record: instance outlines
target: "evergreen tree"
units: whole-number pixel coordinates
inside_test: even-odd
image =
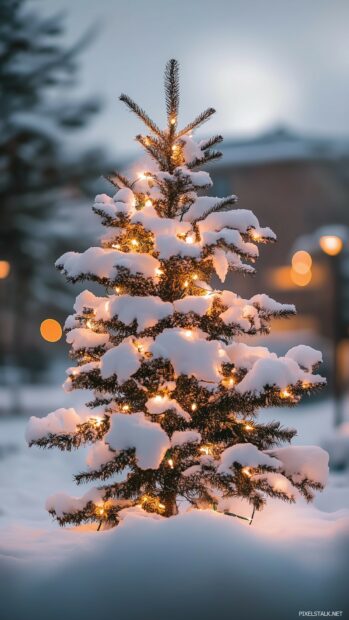
[[[0,192],[1,214],[0,259],[10,261],[13,295],[3,294],[2,308],[11,306],[10,311],[15,318],[16,351],[17,364],[22,364],[26,348],[26,333],[29,329],[22,317],[33,315],[45,302],[57,307],[61,305],[63,286],[47,267],[62,248],[62,235],[49,222],[64,200],[70,197],[73,205],[77,197],[91,194],[92,184],[103,165],[101,153],[94,150],[79,151],[76,147],[67,148],[66,140],[72,136],[72,132],[82,130],[100,107],[95,99],[79,100],[72,93],[78,67],[78,56],[91,38],[88,34],[69,50],[62,44],[63,22],[58,15],[42,19],[26,0],[3,0],[0,4],[0,78],[2,86],[0,97]],[[47,244],[48,233],[51,240]]]
[[[281,427],[279,422],[261,423],[256,419],[259,407],[297,404],[304,392],[311,392],[323,384],[323,378],[312,373],[321,360],[321,353],[302,345],[294,347],[282,358],[263,347],[253,347],[237,341],[236,336],[267,333],[272,317],[285,317],[295,313],[294,306],[280,304],[263,293],[246,300],[230,291],[211,289],[210,281],[216,272],[223,283],[228,271],[250,273],[258,252],[256,244],[275,241],[272,230],[260,226],[253,212],[235,208],[236,195],[220,198],[201,195],[212,183],[208,173],[197,169],[220,156],[214,148],[222,139],[220,135],[196,142],[191,134],[215,113],[210,107],[182,129],[178,127],[179,86],[177,61],[170,59],[165,72],[167,126],[163,131],[128,95],[119,97],[144,123],[148,132],[136,138],[147,154],[147,165],[131,180],[119,172],[108,178],[117,190],[113,198],[98,194],[93,209],[107,229],[100,247],[93,247],[82,253],[67,252],[55,264],[71,283],[89,279],[105,288],[105,295],[98,297],[87,290],[79,295],[65,325],[75,366],[67,370],[66,390],[85,389],[94,391],[90,418],[71,409],[59,409],[43,419],[31,418],[27,432],[28,444],[69,450],[92,442],[87,459],[88,470],[75,476],[77,483],[103,481],[79,499],[60,494],[48,498],[47,509],[62,524],[86,521],[116,525],[122,508],[133,506],[168,517],[177,513],[179,500],[197,508],[208,507],[229,513],[229,500],[245,497],[253,510],[262,508],[268,496],[292,502],[301,494],[311,501],[313,489],[321,489],[326,478],[327,456],[319,447],[279,447],[293,438],[295,431]]]

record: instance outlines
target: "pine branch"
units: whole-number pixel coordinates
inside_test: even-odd
[[[200,114],[190,123],[182,130],[176,135],[177,139],[191,131],[192,131],[197,128],[208,120],[216,111],[216,110],[212,108],[209,108]]]
[[[165,85],[166,107],[167,112],[169,127],[175,126],[174,120],[177,120],[178,115],[179,101],[179,65],[176,59],[172,59],[166,64],[164,81]]]
[[[227,210],[223,208],[229,205],[231,205],[236,204],[237,200],[237,196],[235,195],[231,195],[227,197],[220,199],[214,206],[209,209],[202,215],[193,221],[192,223],[193,227],[197,222],[207,219],[205,218],[212,213],[224,210]]]
[[[132,189],[132,182],[124,175],[123,174],[116,171],[109,175],[106,175],[103,177],[115,187],[119,189],[127,188]]]
[[[223,141],[223,136],[219,135],[216,135],[212,137],[201,143],[200,146],[201,150],[204,151],[211,148],[212,147]]]
[[[200,158],[196,158],[190,162],[186,164],[186,167],[192,170],[201,166],[209,162],[210,161],[218,159],[222,157],[222,152],[218,151],[208,151],[204,156]]]
[[[127,105],[129,109],[135,113],[144,123],[151,131],[160,137],[164,136],[161,131],[154,121],[153,122],[144,110],[126,94],[121,94],[119,99]]]
[[[159,152],[159,148],[153,145],[149,139],[148,137],[145,137],[139,134],[135,138],[137,142],[143,146],[143,147],[151,156],[154,159],[159,163],[160,167],[164,167],[166,164],[166,162],[161,152]]]

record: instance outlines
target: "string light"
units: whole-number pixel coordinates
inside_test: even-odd
[[[173,469],[174,467],[174,463],[172,458],[169,458],[171,459],[167,459],[169,460],[167,461],[170,468]]]
[[[254,430],[254,427],[250,424],[246,424],[245,423],[244,428],[246,431],[250,431]]]
[[[192,278],[195,282],[197,280],[199,276],[195,273],[194,273],[192,277]]]
[[[191,408],[192,411],[196,411],[197,409],[197,405],[196,403],[192,403]]]
[[[220,357],[226,356],[225,355],[225,351],[223,349],[219,349],[218,353]]]
[[[200,448],[200,452],[201,452],[206,455],[209,455],[210,454],[210,450],[209,446],[201,446]]]
[[[116,288],[114,289],[117,294],[119,294],[121,290],[120,287],[116,286],[118,287],[114,287]]]
[[[163,275],[164,271],[159,268],[156,268],[155,273],[158,277],[159,276]]]
[[[286,389],[285,389],[281,391],[280,392],[280,397],[285,399],[291,397],[291,393]]]
[[[96,418],[93,418],[93,422],[96,427],[97,427],[101,426],[102,422],[102,418],[98,417],[94,417]]]
[[[122,411],[129,411],[130,408],[128,404],[126,404],[122,406]]]
[[[242,467],[242,472],[245,476],[249,477],[253,476],[252,475],[251,471],[249,467],[244,467],[243,469]]]
[[[302,388],[305,389],[309,389],[311,387],[311,383],[307,382],[308,381],[303,381],[302,384]]]
[[[145,202],[145,206],[147,207],[151,207],[152,205],[152,201],[151,199],[147,199]]]
[[[139,243],[136,239],[132,239],[131,241],[131,245],[135,247],[136,247],[140,244]]]
[[[89,328],[92,328],[94,326],[94,322],[90,319],[86,322],[86,326]]]
[[[195,240],[195,239],[193,235],[188,235],[190,236],[186,236],[185,240],[187,244],[193,244]]]
[[[189,283],[187,279],[184,283],[184,287],[187,288],[189,285]]]
[[[145,173],[143,172],[142,171],[139,175],[138,179],[141,181],[146,180],[147,177]]]
[[[192,335],[193,335],[191,330],[186,330],[185,332],[185,336],[188,338],[192,337]]]
[[[170,121],[170,122],[171,125],[175,125],[176,121],[176,118],[174,117],[172,117]]]
[[[262,238],[260,234],[255,230],[253,230],[251,234],[253,239],[256,241],[260,240]]]
[[[112,243],[112,248],[115,249],[119,250],[121,246],[120,245],[119,243],[114,243],[113,245]]]
[[[154,398],[155,402],[162,402],[163,398],[161,395],[157,394]]]
[[[166,508],[164,504],[159,502],[159,503],[158,505],[161,510],[164,510]]]

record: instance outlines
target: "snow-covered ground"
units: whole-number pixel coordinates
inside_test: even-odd
[[[71,475],[84,468],[85,451],[70,453],[26,447],[24,440],[25,418],[1,418],[0,423],[1,495],[0,516],[1,552],[0,585],[4,620],[31,619],[60,620],[64,618],[77,620],[107,617],[129,620],[151,618],[155,620],[223,618],[259,620],[265,618],[278,620],[297,618],[299,610],[342,610],[344,618],[348,612],[346,590],[349,544],[349,473],[332,473],[326,490],[317,496],[314,505],[290,505],[271,500],[263,512],[257,514],[251,526],[240,520],[210,511],[193,511],[171,519],[155,518],[136,510],[126,512],[121,525],[114,530],[95,532],[95,526],[61,529],[51,521],[44,508],[45,497],[59,490],[80,494],[85,490],[76,488]],[[330,432],[333,414],[329,402],[289,409],[261,411],[261,419],[279,419],[286,425],[295,426],[299,431],[298,444],[319,444]],[[236,509],[249,515],[248,507],[241,505]]]

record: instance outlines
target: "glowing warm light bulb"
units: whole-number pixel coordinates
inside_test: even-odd
[[[117,294],[119,294],[121,290],[120,287],[116,286],[118,287],[114,287],[116,288],[114,289]]]
[[[190,235],[186,236],[185,240],[187,244],[193,244],[195,240],[194,236],[193,235]]]
[[[10,272],[10,264],[9,262],[5,260],[1,260],[0,263],[0,279],[6,279],[8,276]]]
[[[206,455],[209,455],[210,451],[210,448],[207,446],[201,446],[200,448],[200,452],[201,452]]]
[[[90,319],[86,322],[86,326],[89,328],[92,328],[94,325],[93,321]]]
[[[242,468],[242,473],[248,477],[251,477],[252,475],[251,471],[249,467],[246,467]]]
[[[159,276],[163,275],[164,271],[159,268],[156,268],[155,273],[158,277]]]
[[[192,277],[193,280],[197,280],[199,276],[195,273],[194,273]]]
[[[197,405],[196,403],[192,403],[191,408],[192,411],[196,411],[197,409]]]
[[[171,459],[167,459],[169,460],[167,461],[170,468],[173,469],[174,467],[174,463],[172,458],[169,458]]]
[[[141,172],[138,177],[139,178],[137,179],[141,181],[146,180],[147,177],[145,173],[143,172]]]
[[[165,509],[165,505],[164,504],[159,502],[158,506],[159,506],[160,509],[164,510]]]
[[[291,395],[291,393],[286,389],[280,391],[280,396],[281,398],[285,398],[285,399],[290,397]]]
[[[185,331],[185,335],[187,338],[191,338],[192,336],[193,335],[191,330],[187,330]]]
[[[158,394],[158,396],[157,394],[154,398],[155,402],[160,402],[164,399],[163,398],[162,396]]]
[[[172,151],[174,152],[179,148],[177,144],[174,144],[172,147]]]
[[[112,248],[115,249],[119,250],[121,246],[120,245],[119,243],[114,243],[113,245],[112,243]]]
[[[311,385],[309,382],[305,381],[303,381],[302,384],[302,388],[304,389],[308,389],[312,386]]]
[[[190,285],[189,284],[188,280],[185,280],[184,285],[185,289],[186,288]]]
[[[171,125],[175,125],[176,121],[176,118],[174,117],[172,117],[170,121]]]
[[[145,202],[145,206],[147,207],[151,207],[152,205],[152,201],[151,199],[147,199]]]
[[[225,351],[223,349],[219,349],[218,353],[220,357],[226,356],[225,355]]]
[[[140,244],[139,243],[136,239],[132,239],[131,241],[131,245],[135,247],[136,247]]]
[[[340,253],[343,247],[343,241],[339,236],[335,235],[325,235],[320,237],[319,244],[322,250],[327,254],[331,256],[334,256]]]
[[[129,405],[126,404],[122,406],[122,411],[129,411],[130,408]]]
[[[236,381],[235,380],[233,377],[230,377],[229,380],[229,384],[230,386],[234,385]]]
[[[246,431],[250,431],[254,430],[254,427],[250,424],[246,424],[245,423],[244,428]]]
[[[258,233],[254,228],[251,233],[252,238],[256,241],[260,240],[262,238],[260,234],[261,233]]]
[[[96,427],[99,427],[102,423],[102,418],[98,417],[95,417],[94,419],[94,423]]]

